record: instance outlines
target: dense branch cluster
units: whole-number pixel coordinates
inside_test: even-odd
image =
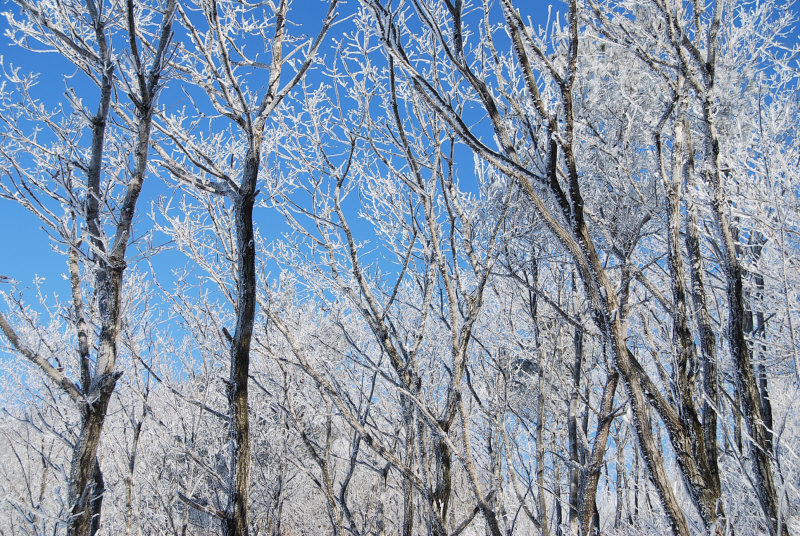
[[[188,0],[14,0],[7,35],[23,54],[46,51],[58,56],[66,84],[59,94],[41,86],[33,69],[0,62],[0,203],[17,203],[35,216],[64,260],[64,300],[12,273],[0,276],[4,388],[0,421],[0,533],[137,534],[575,534],[800,534],[800,334],[800,232],[798,53],[790,8],[774,0],[748,4],[694,0],[570,0],[545,11],[511,0],[323,1],[309,7],[288,1]]]

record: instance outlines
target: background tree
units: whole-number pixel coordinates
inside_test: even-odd
[[[73,64],[89,88],[67,87],[62,101],[52,109],[32,95],[35,77],[22,75],[18,69],[6,71],[6,91],[14,88],[16,96],[3,95],[3,194],[37,215],[68,259],[72,301],[66,313],[74,331],[74,350],[61,354],[51,352],[45,338],[26,338],[5,314],[0,315],[0,327],[12,347],[38,367],[77,407],[80,414],[80,432],[74,443],[68,483],[68,525],[70,534],[93,534],[98,531],[104,490],[103,476],[97,454],[108,407],[118,376],[118,347],[123,311],[121,306],[127,247],[132,239],[133,218],[146,173],[153,113],[163,74],[168,65],[175,2],[168,2],[162,11],[147,5],[117,4],[108,8],[92,1],[82,4],[57,2],[34,4],[18,2],[22,19],[8,18],[18,44],[31,50],[54,52]],[[88,96],[96,90],[96,113],[84,106],[81,94]],[[130,99],[126,102],[118,100],[120,93]]]
[[[786,534],[800,518],[797,389],[797,67],[781,42],[793,21],[781,5],[685,2],[574,1],[553,7],[546,19],[524,3],[420,0],[398,4],[366,0],[360,4],[319,3],[317,15],[290,10],[288,2],[182,4],[174,9],[182,31],[169,66],[176,79],[155,114],[156,172],[178,188],[161,191],[134,251],[146,261],[126,270],[121,292],[113,395],[108,400],[99,451],[105,491],[99,529],[111,533],[386,533],[699,534]],[[63,392],[72,385],[83,398],[76,306],[5,279],[3,317],[14,344],[49,362],[50,375],[11,374],[25,399],[4,402],[0,431],[4,500],[0,531],[51,531],[63,526],[71,508],[66,488],[82,415]],[[71,261],[65,278],[82,297],[90,359],[101,348],[90,341],[103,332],[95,273],[104,260],[82,220],[88,183],[83,186],[93,128],[76,96],[63,116],[35,105],[35,87],[9,67],[3,92],[5,190],[47,220]],[[98,214],[107,236],[117,232],[138,120],[135,61],[116,61],[105,132]],[[127,20],[136,19],[141,56],[156,56],[164,6],[125,5],[121,17],[108,16],[109,44],[131,49]],[[320,42],[336,14],[338,39]],[[30,359],[9,345],[14,363]],[[34,135],[34,120],[54,127]],[[63,40],[58,25],[41,30]]]
[[[370,2],[390,63],[397,62],[420,97],[456,132],[463,143],[519,184],[550,231],[571,254],[585,287],[595,323],[604,334],[627,393],[641,451],[674,533],[690,533],[685,514],[669,482],[648,411],[654,408],[664,425],[689,494],[707,527],[724,527],[724,513],[719,509],[720,489],[716,479],[716,436],[713,418],[707,417],[705,434],[694,403],[695,349],[686,318],[688,307],[678,230],[684,162],[695,157],[682,155],[685,134],[679,116],[673,138],[674,172],[669,180],[661,138],[664,125],[673,117],[685,80],[692,84],[692,96],[697,95],[703,119],[697,126],[705,143],[701,155],[709,164],[705,178],[711,193],[712,222],[722,238],[715,243],[727,281],[727,344],[733,357],[742,409],[758,454],[753,478],[771,533],[787,530],[777,521],[777,498],[757,390],[742,322],[741,274],[729,223],[727,193],[719,171],[720,141],[714,126],[716,104],[710,94],[718,64],[717,50],[727,37],[719,33],[724,6],[718,3],[710,12],[694,3],[657,4],[653,8],[616,3],[593,9],[569,2],[564,27],[554,26],[553,34],[534,34],[510,2],[502,2],[503,23],[513,46],[514,58],[499,55],[491,40],[475,41],[467,29],[467,19],[478,20],[479,12],[460,2],[414,2],[413,17]],[[665,398],[626,341],[631,337],[625,316],[628,282],[618,276],[626,271],[626,238],[618,218],[609,220],[588,194],[612,174],[603,169],[597,176],[591,166],[592,152],[579,150],[585,139],[598,139],[598,146],[613,154],[601,140],[610,124],[590,91],[580,91],[593,74],[594,51],[605,52],[608,45],[580,32],[584,19],[614,29],[603,36],[617,47],[608,54],[642,62],[638,81],[606,70],[601,81],[615,84],[638,105],[631,111],[645,127],[631,131],[630,145],[639,151],[648,151],[647,130],[652,129],[656,152],[642,168],[623,168],[633,179],[634,193],[661,175],[667,188],[667,224],[664,235],[672,278],[672,303],[668,306],[678,350],[666,376],[672,392]],[[452,68],[462,76],[464,91],[480,105],[495,136],[496,147],[484,143],[480,129],[473,126],[438,88],[440,78],[449,77]],[[705,411],[714,412],[716,364],[708,363],[705,369],[712,404]],[[409,36],[419,33],[436,42],[434,51],[419,48]],[[492,36],[491,9],[483,6],[483,35]],[[651,209],[645,197],[636,205],[627,205],[628,213]],[[592,518],[582,515],[583,530],[588,532]],[[593,200],[607,202],[611,196],[599,192]],[[651,217],[643,211],[635,217],[644,223]],[[688,34],[705,41],[695,45]],[[664,83],[664,90],[652,92],[652,88]],[[623,266],[608,265],[616,257]],[[427,70],[423,65],[448,65]]]

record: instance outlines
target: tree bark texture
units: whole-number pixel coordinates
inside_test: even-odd
[[[580,530],[579,534],[586,536],[592,532],[593,519],[596,508],[596,494],[608,439],[613,419],[611,415],[614,397],[616,393],[619,376],[618,372],[611,372],[608,377],[601,400],[597,428],[592,452],[580,480],[580,488],[575,493],[576,528]]]
[[[133,97],[136,135],[133,150],[133,165],[116,221],[115,234],[108,250],[104,240],[100,215],[101,181],[105,135],[112,97],[114,67],[112,62],[110,44],[106,42],[104,26],[93,2],[87,2],[88,11],[95,22],[96,34],[103,64],[98,111],[92,121],[91,158],[87,173],[86,223],[93,249],[91,255],[95,273],[95,291],[97,295],[100,327],[94,371],[90,372],[86,339],[86,322],[82,315],[79,280],[74,269],[71,278],[73,301],[79,316],[76,326],[78,336],[84,399],[80,401],[82,422],[78,441],[73,452],[68,495],[72,516],[68,532],[72,536],[87,536],[95,534],[99,529],[104,488],[102,471],[97,456],[109,402],[121,372],[116,370],[118,342],[122,321],[121,305],[126,257],[136,207],[143,185],[147,164],[152,124],[152,114],[168,47],[172,37],[172,21],[177,2],[170,0],[167,4],[151,66],[147,71],[141,66],[137,45],[137,34],[132,0],[127,1],[128,34],[132,60],[138,64],[140,74],[137,80],[138,99]]]
[[[245,159],[241,185],[233,200],[234,208],[237,251],[237,265],[236,326],[231,343],[231,359],[229,383],[229,405],[232,460],[229,481],[229,497],[223,529],[226,536],[247,536],[249,532],[249,490],[251,457],[248,400],[248,384],[251,342],[255,316],[256,294],[255,247],[253,214],[260,155],[257,141],[253,143]]]

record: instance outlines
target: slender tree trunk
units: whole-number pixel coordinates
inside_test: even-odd
[[[487,438],[488,442],[487,447],[490,465],[491,482],[492,480],[491,488],[494,492],[490,501],[488,501],[491,508],[496,511],[505,526],[509,526],[508,514],[505,505],[503,489],[504,480],[502,459],[504,446],[501,435],[495,431],[490,431]]]
[[[249,490],[251,459],[248,401],[248,384],[251,340],[254,326],[256,295],[255,245],[253,214],[260,155],[257,141],[253,141],[245,159],[241,186],[233,198],[237,251],[237,272],[236,327],[231,342],[231,360],[229,386],[229,404],[232,459],[229,480],[229,497],[223,527],[224,534],[228,536],[247,536],[249,532]]]
[[[68,495],[72,518],[68,532],[69,536],[87,536],[95,534],[99,528],[104,487],[104,481],[97,454],[109,402],[121,372],[116,371],[118,339],[121,327],[121,304],[126,257],[136,207],[142,188],[147,165],[152,124],[152,113],[167,50],[172,37],[172,24],[176,3],[172,0],[167,3],[152,63],[148,72],[142,67],[137,46],[137,33],[132,0],[126,3],[127,26],[131,58],[140,67],[137,82],[138,98],[133,98],[136,136],[133,151],[133,167],[118,214],[114,237],[109,250],[105,246],[100,216],[101,180],[105,134],[112,96],[114,66],[110,58],[111,48],[105,37],[105,28],[95,2],[87,2],[87,8],[95,24],[95,32],[103,63],[98,111],[92,121],[91,161],[87,173],[86,223],[93,249],[92,257],[95,264],[95,290],[97,294],[100,325],[94,374],[90,374],[85,322],[81,313],[77,323],[84,399],[81,403],[82,424],[80,435],[73,454]],[[73,272],[72,277],[74,306],[81,312],[80,282]]]
[[[745,297],[745,333],[750,335],[753,340],[752,351],[757,362],[756,371],[761,410],[764,423],[767,443],[771,453],[773,449],[773,415],[769,392],[767,376],[762,356],[766,355],[765,336],[765,318],[763,309],[764,289],[764,278],[762,274],[746,272],[755,288],[753,292],[746,292]],[[761,256],[765,240],[759,233],[755,233],[749,248],[752,263],[756,265]],[[737,248],[737,251],[741,252],[741,248]]]
[[[71,518],[68,534],[72,536],[95,535],[99,527],[104,489],[104,482],[101,469],[97,457],[103,427],[110,399],[120,372],[116,372],[95,377],[95,384],[89,392],[97,399],[83,404],[81,431],[73,453],[68,491],[68,501],[71,506]]]
[[[561,476],[558,462],[554,467],[554,484],[555,488],[553,493],[554,495],[554,514],[555,536],[563,536],[563,517],[561,493]]]
[[[100,219],[100,186],[105,135],[111,100],[114,68],[111,62],[98,13],[94,10],[89,11],[95,22],[99,44],[104,53],[104,66],[100,88],[100,101],[96,115],[92,119],[91,159],[87,172],[86,224],[94,251],[92,256],[96,264],[95,280],[101,323],[97,361],[93,378],[91,374],[88,348],[81,348],[82,391],[87,400],[81,402],[81,430],[72,457],[68,495],[71,517],[68,535],[73,536],[87,536],[95,534],[98,527],[101,514],[103,487],[97,485],[103,482],[97,457],[100,439],[109,400],[117,378],[112,375],[116,362],[117,327],[119,322],[119,295],[122,279],[122,266],[118,267],[118,282],[111,276],[102,235]]]
[[[95,535],[99,528],[103,497],[105,491],[103,475],[96,455],[99,445],[105,415],[113,386],[107,395],[101,395],[101,399],[85,412],[81,434],[73,454],[68,499],[72,509],[72,516],[68,532],[69,536]]]
[[[581,535],[586,536],[591,533],[596,500],[596,495],[600,474],[612,421],[610,416],[618,383],[619,375],[616,371],[609,374],[604,388],[599,411],[597,430],[592,451],[585,470],[585,474],[581,480],[580,492],[577,501],[577,520]]]
[[[545,372],[544,367],[540,367],[540,374],[538,380],[538,408],[535,432],[536,442],[536,480],[537,484],[539,517],[541,525],[541,536],[550,536],[547,503],[547,496],[548,492],[545,486],[545,472],[546,466],[545,455],[546,455],[544,438],[545,422],[546,387],[544,377]]]
[[[128,472],[125,477],[125,518],[126,534],[131,535],[136,524],[136,518],[134,502],[134,483],[137,453],[142,426],[147,414],[147,406],[145,405],[143,412],[142,419],[138,421],[131,419],[133,426],[133,435],[131,443],[131,450],[129,454],[128,467]],[[141,528],[137,530],[141,533]]]
[[[574,336],[574,345],[575,359],[573,367],[573,382],[568,413],[568,439],[570,460],[569,477],[569,519],[570,535],[578,535],[578,511],[579,489],[581,473],[580,449],[578,437],[578,426],[577,417],[583,355],[583,331],[576,326]]]
[[[403,509],[402,536],[413,536],[415,508],[414,510],[414,488],[412,483],[408,478],[404,478],[402,487],[403,495]],[[410,400],[404,397],[403,399],[405,427],[406,429],[406,448],[408,459],[408,466],[413,468],[415,436],[414,408]],[[386,481],[383,486],[387,487]]]
[[[745,334],[745,308],[744,303],[742,269],[736,254],[736,248],[727,213],[728,208],[727,199],[724,192],[719,164],[719,144],[712,116],[712,102],[705,101],[704,106],[704,119],[708,128],[708,147],[712,157],[712,168],[707,174],[707,180],[712,187],[712,206],[721,242],[728,306],[728,330],[730,352],[734,362],[737,385],[739,389],[742,413],[753,445],[752,452],[757,496],[767,521],[771,536],[789,536],[786,525],[778,526],[778,499],[772,469],[770,441],[762,410],[761,396],[751,362],[751,357]]]
[[[446,535],[446,529],[438,521],[446,523],[449,502],[452,489],[451,472],[451,454],[447,446],[442,439],[434,438],[435,482],[435,487],[432,495],[433,501],[433,507],[436,513],[434,517],[434,536]]]
[[[694,376],[697,369],[697,355],[694,338],[689,325],[689,310],[682,247],[683,242],[680,237],[681,217],[682,181],[686,164],[684,160],[686,134],[684,130],[684,122],[679,118],[675,125],[672,178],[666,172],[662,155],[661,132],[655,134],[661,174],[667,198],[668,229],[667,236],[668,253],[667,254],[673,298],[673,339],[676,355],[676,365],[673,372],[677,410],[676,420],[666,417],[658,404],[656,406],[665,423],[685,485],[707,529],[717,525],[720,508],[721,487],[714,485],[719,479],[711,470],[706,457],[708,450],[704,443],[705,435],[693,398],[696,390]]]
[[[688,255],[695,315],[698,326],[703,378],[703,409],[702,428],[711,488],[722,491],[719,476],[717,430],[718,392],[718,373],[716,339],[706,298],[705,279],[698,227],[697,207],[691,194],[686,200],[686,233],[685,242]],[[686,162],[683,170],[687,189],[692,194],[695,189],[695,174],[691,133],[685,116],[680,119],[686,138]],[[724,532],[724,512],[719,505],[717,514],[722,521],[720,528]]]
[[[769,433],[766,426],[758,384],[753,369],[745,332],[745,310],[742,267],[737,256],[736,245],[728,214],[729,206],[724,183],[725,175],[720,160],[720,143],[715,120],[716,55],[718,48],[718,36],[725,7],[725,3],[716,3],[706,42],[705,61],[702,65],[702,74],[696,85],[704,90],[698,97],[702,110],[704,145],[707,165],[702,175],[710,188],[712,211],[719,239],[722,269],[725,278],[728,313],[727,331],[729,342],[729,350],[735,366],[736,386],[740,394],[741,410],[751,440],[756,494],[765,516],[769,531],[772,536],[788,536],[788,530],[785,525],[778,527],[778,499],[772,469]],[[691,76],[696,64],[682,66],[686,77]]]
[[[618,431],[618,435],[615,440],[616,444],[616,454],[615,503],[615,509],[614,526],[615,530],[619,529],[621,524],[622,514],[625,473],[624,450],[624,443],[620,440],[619,435],[623,435],[621,431]]]

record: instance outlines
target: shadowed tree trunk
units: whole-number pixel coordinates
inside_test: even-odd
[[[254,324],[256,297],[255,242],[253,222],[253,210],[259,166],[261,138],[257,137],[252,143],[245,158],[243,173],[238,192],[232,195],[234,208],[237,256],[236,328],[230,343],[231,357],[229,384],[229,412],[231,423],[232,470],[229,475],[229,499],[224,522],[224,534],[231,536],[246,536],[249,532],[248,516],[249,510],[249,492],[251,457],[250,446],[250,430],[248,404],[248,388],[250,348]]]

